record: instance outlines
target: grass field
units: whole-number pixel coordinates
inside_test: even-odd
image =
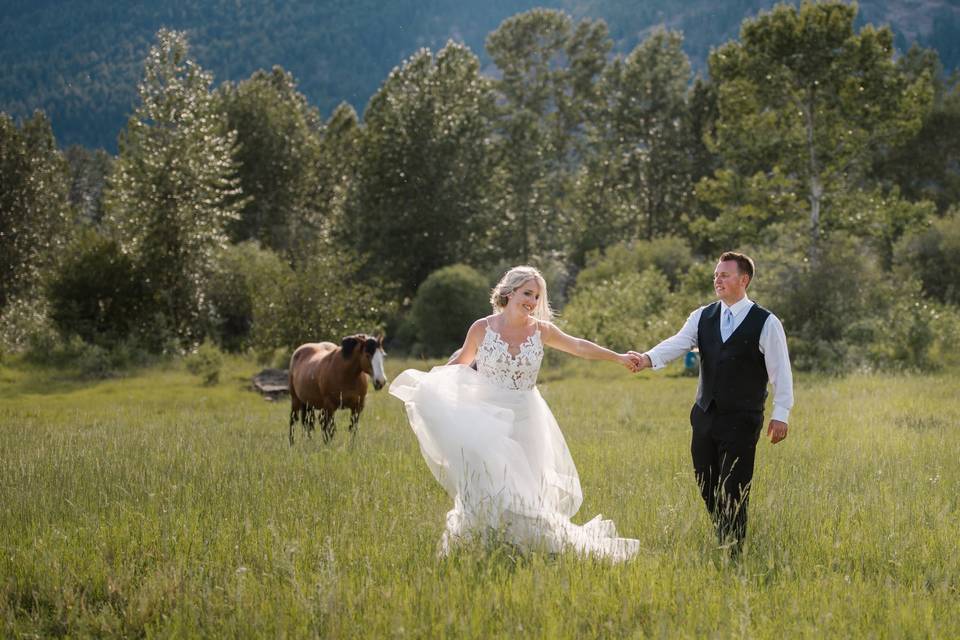
[[[732,564],[717,549],[690,470],[688,416],[696,380],[647,372],[633,378],[612,364],[568,364],[545,372],[540,388],[567,437],[586,495],[579,523],[600,512],[616,521],[621,534],[641,539],[641,555],[623,566],[567,555],[519,555],[509,547],[469,548],[440,561],[435,550],[449,501],[427,470],[398,401],[384,392],[373,393],[353,444],[342,426],[332,446],[302,439],[287,445],[287,402],[269,403],[245,389],[256,366],[236,359],[217,386],[203,387],[176,364],[100,383],[79,382],[17,363],[0,366],[0,634],[4,637],[537,637],[550,638],[691,637],[960,637],[960,403],[956,373],[927,376],[858,375],[842,379],[799,376],[789,439],[775,447],[760,441],[748,545],[741,562]],[[408,363],[389,362],[391,377]]]

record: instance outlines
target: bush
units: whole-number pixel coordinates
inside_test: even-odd
[[[411,310],[411,317],[415,325],[418,345],[414,350],[429,356],[447,355],[460,347],[472,322],[491,313],[489,299],[491,287],[481,274],[469,266],[459,264],[442,268],[430,274],[418,288]]]
[[[56,330],[49,317],[48,306],[43,297],[14,297],[0,312],[0,353],[21,353],[33,350],[43,351],[52,349],[59,340]]]
[[[930,359],[935,367],[942,366],[954,367],[960,364],[960,352],[956,347],[960,342],[960,308],[950,305],[941,305],[931,304],[929,308],[934,340],[930,355]]]
[[[904,236],[897,245],[894,252],[894,261],[900,271],[916,274],[920,279],[925,294],[939,301],[952,304],[960,304],[960,209],[954,208],[944,217],[933,222],[927,229]]]
[[[688,296],[670,290],[667,277],[656,268],[651,267],[640,273],[625,273],[608,280],[593,281],[584,285],[578,280],[574,293],[565,309],[561,323],[565,330],[574,335],[586,338],[611,349],[621,352],[632,349],[641,351],[676,333],[695,306],[691,306]]]
[[[72,351],[72,359],[82,378],[102,379],[112,377],[115,373],[115,367],[109,350],[99,345],[82,342],[67,346],[65,355]]]
[[[47,285],[47,297],[49,301],[51,318],[62,336],[77,335],[86,342],[106,347],[121,342],[137,332],[144,331],[143,314],[149,294],[143,278],[128,255],[124,254],[116,242],[90,231],[80,236],[70,247],[60,265],[52,275]]]
[[[283,259],[273,251],[261,248],[253,241],[229,246],[219,254],[213,274],[210,280],[208,297],[214,310],[213,336],[222,349],[232,352],[242,351],[249,344],[255,320],[255,311],[258,306],[262,309],[264,299],[273,299],[272,290],[288,281],[291,271]]]
[[[415,349],[419,349],[418,345],[419,343],[416,323],[408,308],[406,313],[390,318],[386,327],[386,335],[388,336],[391,349],[398,349],[404,353],[412,353]]]
[[[51,332],[51,338],[32,342],[23,353],[25,361],[42,366],[55,367],[64,372],[75,372],[80,379],[103,379],[113,377],[130,368],[148,365],[156,361],[156,357],[152,355],[133,339],[126,340],[109,346],[87,343],[76,334],[64,339]]]
[[[208,340],[203,343],[187,356],[185,361],[186,369],[192,374],[198,376],[202,379],[204,385],[215,385],[219,380],[220,373],[223,363],[223,355],[219,349],[213,343]]]
[[[587,258],[587,264],[577,277],[577,286],[590,286],[605,280],[611,280],[627,274],[638,274],[652,267],[664,274],[671,289],[676,289],[681,278],[695,262],[686,241],[678,237],[666,236],[649,241],[638,241],[613,245],[601,252],[595,251],[590,253]]]
[[[356,259],[351,255],[330,246],[311,255],[296,271],[285,264],[274,264],[268,273],[259,273],[253,279],[253,324],[249,341],[258,353],[280,348],[292,351],[299,344],[326,340],[339,342],[343,336],[361,332],[371,333],[382,327],[383,321],[395,307],[392,291],[376,281],[361,279]]]
[[[907,369],[929,369],[938,366],[932,355],[943,336],[938,332],[935,306],[923,298],[918,280],[908,276],[897,276],[881,269],[881,258],[871,251],[866,242],[839,233],[822,242],[820,263],[814,268],[802,252],[759,250],[757,256],[759,277],[750,289],[750,295],[781,318],[787,335],[792,364],[798,369],[842,372],[859,368]]]

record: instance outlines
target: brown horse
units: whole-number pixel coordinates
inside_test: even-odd
[[[363,408],[368,386],[368,376],[372,377],[375,389],[379,390],[387,382],[383,366],[384,353],[381,336],[376,338],[361,334],[344,337],[339,347],[332,342],[310,343],[299,346],[291,357],[289,372],[289,384],[291,399],[291,409],[289,427],[289,439],[291,446],[294,441],[294,424],[299,419],[309,436],[313,430],[315,409],[319,411],[322,434],[325,443],[330,441],[335,431],[334,414],[338,409],[349,408],[351,412],[350,431],[354,434]]]

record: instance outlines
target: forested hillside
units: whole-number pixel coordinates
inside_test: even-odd
[[[320,109],[288,69],[257,70],[238,81],[223,80],[197,58],[222,34],[193,46],[188,32],[158,29],[140,63],[130,118],[101,129],[119,140],[116,154],[72,144],[56,134],[57,110],[20,119],[0,112],[0,350],[40,354],[66,349],[96,372],[110,371],[134,353],[169,354],[211,342],[226,350],[269,354],[318,337],[336,338],[361,328],[385,328],[397,350],[443,355],[457,346],[471,318],[488,308],[489,287],[510,264],[535,264],[544,271],[564,327],[618,349],[668,336],[709,292],[711,263],[724,249],[743,248],[765,266],[751,291],[789,326],[791,361],[803,369],[875,367],[932,368],[954,359],[960,325],[960,77],[947,75],[937,51],[916,47],[898,54],[893,30],[867,22],[853,6],[838,1],[787,5],[743,19],[737,36],[712,49],[700,77],[679,30],[651,29],[628,53],[604,21],[538,8],[503,19],[485,38],[484,58],[460,42],[415,52],[385,73],[361,111],[349,105]],[[109,102],[67,93],[79,105],[78,122]],[[370,66],[389,47],[370,36]],[[421,10],[417,21],[439,33],[445,29]]]
[[[585,0],[457,2],[446,0],[395,0],[386,3],[367,0],[295,0],[263,1],[188,0],[171,4],[138,0],[120,4],[99,0],[77,3],[60,0],[11,0],[0,7],[0,110],[20,119],[41,108],[49,117],[59,143],[116,149],[116,138],[137,100],[136,85],[141,76],[143,60],[159,27],[187,31],[196,61],[214,74],[216,82],[244,80],[257,70],[279,65],[292,73],[305,97],[326,116],[343,100],[360,112],[391,70],[423,45],[437,50],[450,38],[464,43],[481,58],[485,71],[493,72],[484,44],[486,38],[505,18],[539,5],[563,9],[573,16],[606,20],[616,53],[627,53],[657,25],[684,32],[684,48],[696,70],[703,70],[709,49],[737,36],[742,19],[774,4],[773,0],[731,0],[720,4],[709,0]],[[913,41],[937,49],[948,70],[960,64],[960,9],[948,0],[864,0],[860,5],[859,23],[892,24],[901,51]]]

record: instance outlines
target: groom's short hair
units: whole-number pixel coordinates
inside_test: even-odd
[[[737,263],[739,273],[748,275],[751,282],[754,275],[754,262],[750,257],[742,253],[731,251],[726,251],[719,258],[718,262],[733,261]]]

